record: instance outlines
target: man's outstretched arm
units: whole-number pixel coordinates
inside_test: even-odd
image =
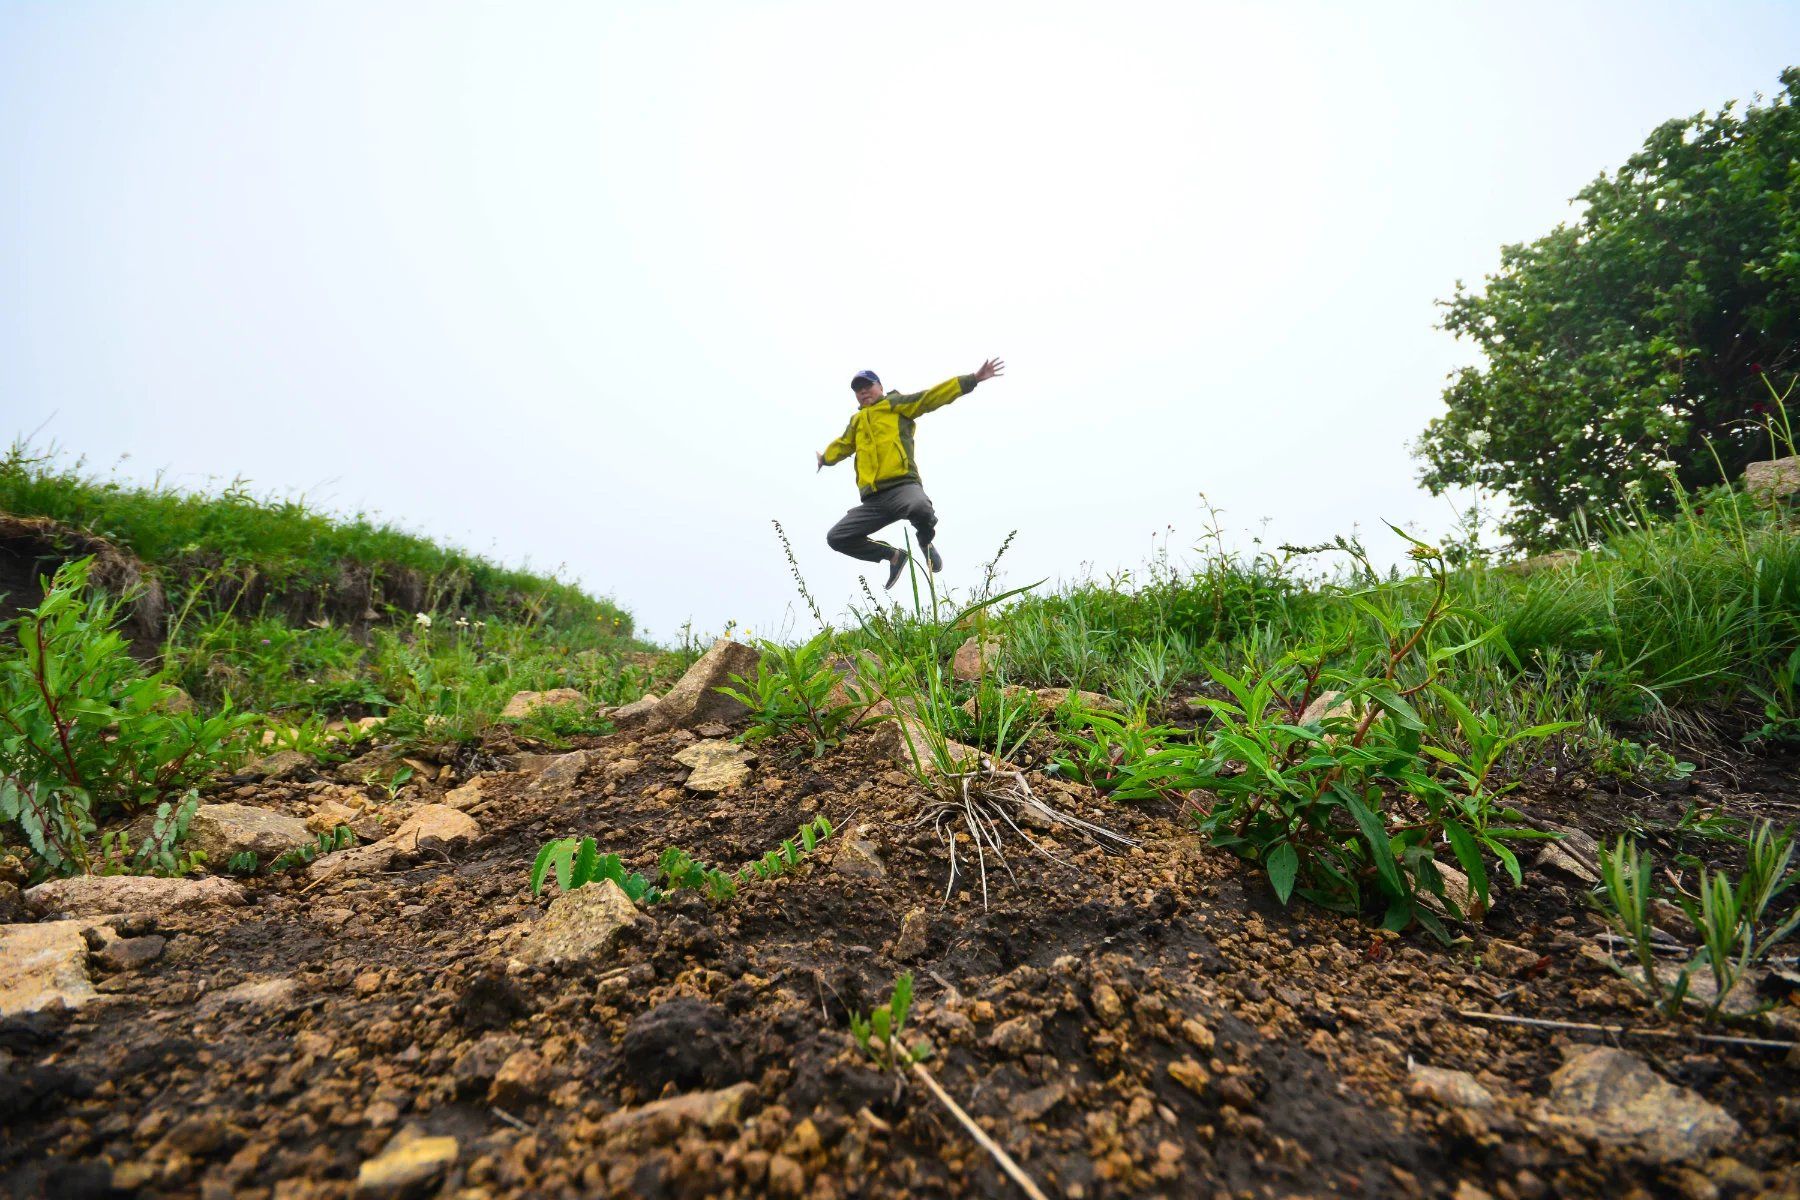
[[[956,377],[923,392],[910,395],[893,397],[888,402],[903,417],[913,418],[942,407],[973,390],[979,383],[1004,373],[1004,362],[998,359],[989,359],[975,373]]]
[[[854,453],[854,420],[846,426],[844,434],[829,444],[823,453],[816,453],[816,472],[827,465],[833,465]]]

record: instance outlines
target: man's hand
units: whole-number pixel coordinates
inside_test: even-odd
[[[974,378],[977,383],[991,379],[1003,373],[1005,365],[1003,361],[998,359],[990,359],[985,362],[979,370],[975,373]]]
[[[821,470],[825,464],[823,453],[816,452],[815,456],[816,460],[816,466],[815,473]]]

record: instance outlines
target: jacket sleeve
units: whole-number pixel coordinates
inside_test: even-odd
[[[945,406],[955,399],[972,391],[976,384],[974,376],[966,375],[953,378],[923,392],[892,397],[889,402],[893,409],[903,417],[912,418]]]
[[[854,453],[854,418],[840,437],[829,444],[823,453],[823,458],[826,465],[834,465]]]

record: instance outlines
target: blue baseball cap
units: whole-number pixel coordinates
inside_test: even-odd
[[[857,373],[852,379],[851,386],[854,390],[866,382],[874,384],[878,388],[882,385],[878,375],[873,370],[864,370]]]

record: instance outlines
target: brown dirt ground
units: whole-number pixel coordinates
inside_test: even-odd
[[[670,757],[691,733],[600,738],[581,781],[560,791],[530,790],[526,774],[503,775],[472,849],[310,889],[302,873],[254,883],[250,908],[152,920],[171,941],[160,961],[100,983],[115,999],[72,1015],[0,1024],[0,1195],[320,1198],[352,1195],[359,1166],[405,1127],[459,1139],[458,1161],[427,1194],[463,1197],[980,1196],[1018,1192],[919,1085],[873,1068],[848,1035],[848,1013],[884,1001],[899,970],[915,972],[919,999],[909,1030],[932,1041],[931,1071],[1052,1196],[1800,1196],[1800,1056],[1679,1041],[1626,1043],[1665,1075],[1726,1108],[1745,1129],[1727,1156],[1683,1167],[1658,1167],[1552,1129],[1535,1117],[1563,1043],[1594,1037],[1474,1023],[1458,1009],[1647,1026],[1656,1022],[1623,982],[1577,951],[1596,931],[1581,886],[1536,872],[1454,950],[1299,904],[1285,911],[1246,866],[1197,842],[1174,813],[1131,809],[1075,790],[1047,792],[1060,805],[1138,840],[1127,854],[1041,834],[1057,862],[1019,846],[990,876],[991,908],[967,870],[946,902],[947,859],[920,792],[865,735],[818,763],[766,748],[748,786],[724,798],[694,796]],[[883,879],[834,870],[835,841],[793,873],[717,905],[688,893],[650,907],[612,963],[584,969],[524,969],[511,952],[551,899],[530,896],[526,871],[546,838],[587,832],[647,873],[667,843],[724,866],[754,859],[817,813],[863,829],[886,865]],[[1579,779],[1537,782],[1521,799],[1529,811],[1607,836],[1628,821],[1671,826],[1695,799],[1790,820],[1796,792],[1792,762],[1771,760],[1647,796],[1609,793]],[[740,1121],[712,1129],[671,1124],[611,1134],[606,1116],[665,1095],[750,1083]],[[1408,1062],[1473,1071],[1500,1099],[1486,1115],[1407,1095]],[[204,997],[248,980],[295,980],[290,1000],[261,1009],[209,1007]],[[1498,936],[1538,956],[1520,978],[1498,975],[1484,949]],[[525,1081],[489,1093],[497,1065],[521,1048],[539,1056]],[[300,789],[268,784],[265,801],[299,810]]]

